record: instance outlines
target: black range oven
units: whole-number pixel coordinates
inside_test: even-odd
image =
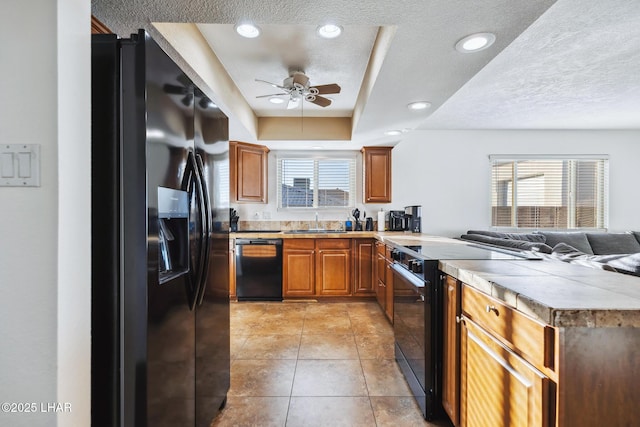
[[[418,256],[419,247],[407,246],[393,250],[394,300],[393,298],[395,347],[395,357],[426,420],[431,420],[441,415],[441,371],[442,359],[441,344],[442,340],[441,313],[441,298],[438,283],[438,260],[424,259]]]

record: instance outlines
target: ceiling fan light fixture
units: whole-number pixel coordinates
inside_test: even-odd
[[[463,53],[467,53],[480,51],[486,49],[492,45],[496,41],[496,36],[492,33],[484,32],[486,33],[477,33],[469,35],[463,38],[456,43],[455,47],[459,52]]]
[[[407,108],[408,108],[415,111],[419,110],[423,110],[429,108],[431,105],[431,103],[426,101],[418,101],[407,104]]]
[[[235,26],[236,32],[241,36],[247,38],[255,38],[259,36],[261,32],[259,27],[251,23],[240,23]]]
[[[272,104],[281,104],[285,102],[285,99],[281,97],[277,96],[273,96],[268,99]]]
[[[326,39],[330,39],[337,38],[342,33],[343,27],[335,24],[326,24],[317,27],[317,34],[321,37]]]

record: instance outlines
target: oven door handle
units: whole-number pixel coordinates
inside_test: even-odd
[[[393,270],[400,275],[414,286],[418,288],[425,288],[425,282],[414,275],[404,268],[397,263],[393,263],[392,266]]]

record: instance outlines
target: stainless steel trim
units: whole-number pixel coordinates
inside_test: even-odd
[[[392,264],[393,270],[400,275],[414,286],[420,288],[425,288],[425,282],[407,270],[403,267],[396,263]]]

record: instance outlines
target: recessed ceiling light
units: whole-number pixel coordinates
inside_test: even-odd
[[[321,146],[312,146],[311,148],[315,150],[321,150],[325,147]]]
[[[388,130],[390,131],[385,131],[384,134],[388,136],[396,136],[402,134],[402,131],[398,130]]]
[[[429,108],[432,104],[426,101],[416,101],[418,102],[413,102],[407,105],[407,107],[411,110],[421,110]]]
[[[284,103],[285,100],[282,98],[277,96],[273,96],[269,98],[269,102],[273,103],[274,104],[280,104]]]
[[[495,34],[489,33],[476,33],[463,38],[456,43],[455,47],[458,51],[463,53],[476,52],[485,49],[489,47],[495,42],[496,38]]]
[[[257,38],[260,34],[260,29],[256,25],[249,23],[243,23],[235,26],[236,32],[241,36],[247,38]]]
[[[332,39],[338,37],[341,33],[343,28],[341,26],[333,24],[326,24],[321,26],[317,27],[317,32],[319,36],[328,39]]]

